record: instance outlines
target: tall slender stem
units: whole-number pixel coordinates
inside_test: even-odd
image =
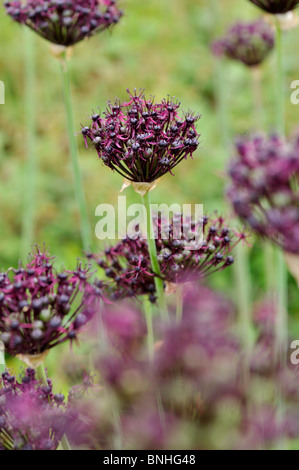
[[[153,357],[154,351],[154,338],[153,323],[153,319],[152,306],[149,300],[148,299],[144,299],[144,310],[146,319],[147,329],[147,334],[148,350],[150,361]]]
[[[276,102],[276,119],[277,131],[283,136],[285,132],[285,116],[284,93],[284,76],[283,53],[282,47],[283,40],[282,31],[279,19],[276,17],[276,52],[277,56],[276,61],[276,75],[277,79]]]
[[[282,250],[278,247],[276,251],[277,287],[277,306],[278,310],[276,327],[277,347],[277,353],[281,365],[284,366],[286,361],[288,334],[288,321],[287,317],[288,313],[287,303],[288,305],[287,280],[287,269]],[[283,136],[285,132],[285,117],[284,94],[284,69],[282,43],[282,31],[278,17],[276,19],[276,42],[277,54],[276,71],[277,79],[276,108],[277,130]]]
[[[263,103],[262,86],[262,77],[261,70],[260,66],[256,67],[253,67],[251,71],[252,81],[253,102],[254,108],[254,114],[256,125],[262,130],[265,126],[265,120]]]
[[[22,258],[26,257],[33,243],[34,227],[35,209],[36,163],[36,103],[35,94],[36,90],[35,83],[35,67],[34,44],[34,35],[28,28],[24,28],[25,60],[25,99],[24,104],[26,120],[26,160],[24,172],[23,194],[22,199],[23,200],[22,223],[21,256]]]
[[[287,346],[288,336],[288,296],[287,269],[283,252],[280,248],[276,248],[276,280],[277,302],[276,335],[276,355],[278,363],[283,370],[286,366],[288,344]],[[276,51],[277,55],[276,66],[277,85],[276,96],[276,110],[277,130],[282,137],[285,133],[285,115],[284,92],[284,75],[283,52],[283,39],[281,25],[278,17],[276,17]],[[277,420],[282,423],[285,413],[285,405],[282,396],[281,384],[277,383]],[[279,448],[284,450],[285,444],[284,438],[279,441]]]
[[[184,285],[181,284],[177,285],[176,294],[176,318],[178,323],[181,323],[182,319],[183,311],[183,286]]]
[[[270,298],[273,298],[273,294],[275,290],[275,272],[274,268],[275,264],[275,250],[273,246],[270,241],[266,241],[263,245],[264,259],[264,265],[265,285],[267,294],[270,295]]]
[[[5,360],[5,347],[3,342],[1,340],[0,343],[0,375],[4,372],[5,372],[6,367]]]
[[[255,118],[257,121],[257,125],[260,130],[264,130],[265,126],[265,116],[263,102],[262,86],[262,82],[261,67],[254,67],[252,70],[252,87],[253,91],[254,113]],[[268,295],[272,298],[275,288],[275,276],[273,272],[273,266],[275,265],[274,256],[274,249],[272,244],[268,240],[263,244],[264,266],[264,271],[266,291]]]
[[[72,450],[69,442],[66,435],[64,434],[60,442],[61,447],[62,449],[60,450]]]
[[[79,164],[77,143],[75,139],[75,131],[71,93],[70,78],[69,61],[67,57],[67,53],[65,52],[61,67],[64,89],[65,104],[67,120],[71,160],[73,169],[75,184],[75,192],[80,215],[80,222],[82,243],[85,250],[89,250],[91,247],[91,233],[86,203],[82,181],[81,173]]]
[[[245,247],[238,245],[236,260],[233,266],[237,297],[237,304],[241,329],[241,333],[244,340],[244,373],[247,377],[249,369],[249,355],[252,343],[251,296],[250,274],[249,254]],[[226,75],[224,71],[223,63],[221,59],[216,58],[214,64],[214,73],[215,91],[218,103],[218,110],[219,124],[221,128],[222,146],[226,154],[226,159],[229,155],[231,146],[230,116],[227,104],[227,96],[228,92],[224,78]],[[220,33],[221,17],[221,2],[218,0],[210,0],[211,12],[214,28],[213,34],[215,37]]]
[[[229,114],[227,108],[227,93],[225,77],[226,76],[223,72],[223,59],[212,56],[214,59],[213,65],[214,71],[214,88],[217,100],[217,109],[221,136],[225,151],[229,149],[230,144],[229,119]],[[210,0],[211,10],[211,16],[214,27],[213,34],[213,40],[220,34],[221,14],[221,6],[219,0]]]
[[[249,263],[248,248],[238,243],[237,248],[235,267],[234,271],[236,283],[236,287],[237,302],[240,319],[241,333],[243,341],[244,353],[244,373],[246,377],[248,377],[250,366],[250,357],[254,341],[254,334],[252,321],[251,296],[252,290],[251,281],[251,276]]]
[[[44,365],[42,362],[36,369],[37,376],[38,380],[42,382],[44,385],[48,385],[46,372],[45,371]]]
[[[155,279],[155,284],[158,301],[159,306],[161,311],[161,315],[165,318],[169,317],[168,316],[168,311],[165,296],[163,278],[162,280],[160,266],[158,261],[156,245],[154,233],[153,222],[152,217],[150,197],[150,192],[147,192],[143,197],[143,203],[145,208],[146,216],[147,236],[147,240],[148,246],[153,272],[156,274]]]

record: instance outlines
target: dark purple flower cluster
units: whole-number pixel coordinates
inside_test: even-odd
[[[52,384],[49,378],[46,385],[40,384],[35,377],[35,371],[32,369],[27,369],[20,382],[12,375],[8,372],[4,372],[0,381],[0,450],[56,450],[65,431],[67,423],[65,409],[64,396],[60,394],[54,394],[52,390]]]
[[[257,135],[240,138],[236,143],[237,157],[230,163],[229,172],[232,181],[228,191],[228,196],[237,215],[243,220],[258,234],[268,238],[288,252],[299,254],[299,202],[298,187],[299,165],[299,139],[295,137],[294,141],[288,141],[275,135],[268,137]]]
[[[41,36],[51,42],[55,44],[67,47],[108,28],[119,21],[123,13],[119,9],[115,0],[29,0],[25,2],[17,1],[5,2],[6,11],[14,20],[29,27]]]
[[[192,218],[184,220],[180,214],[169,221],[163,220],[157,217],[154,221],[156,232],[156,248],[162,277],[166,283],[182,283],[197,279],[201,279],[211,274],[224,269],[232,265],[234,261],[231,251],[245,234],[236,235],[225,223],[222,217],[214,218],[205,217],[196,223]],[[155,302],[155,285],[154,278],[155,274],[152,270],[147,241],[140,237],[132,238],[128,236],[114,246],[108,247],[102,255],[89,255],[105,273],[106,278],[110,278],[110,282],[104,282],[108,297],[112,300],[143,295],[149,295],[150,301]]]
[[[86,145],[90,141],[105,165],[116,171],[129,181],[150,183],[158,179],[165,174],[169,172],[183,160],[192,155],[199,145],[198,139],[199,135],[196,130],[195,125],[199,117],[188,111],[181,118],[178,112],[180,104],[169,98],[155,104],[154,99],[146,99],[142,92],[138,95],[129,93],[130,100],[121,104],[117,99],[114,104],[109,103],[106,111],[102,117],[98,114],[94,114],[91,119],[93,123],[88,127],[83,127],[82,132]]]
[[[252,3],[269,13],[276,14],[282,14],[292,10],[296,8],[299,3],[299,0],[248,0]]]
[[[30,355],[39,354],[67,340],[74,340],[81,329],[91,318],[95,311],[97,303],[94,286],[89,284],[90,271],[79,265],[77,271],[63,271],[59,273],[54,269],[53,260],[48,254],[37,249],[36,253],[31,256],[31,261],[24,267],[20,266],[17,270],[12,268],[5,273],[0,273],[0,338],[4,343],[7,352],[13,355],[21,354]]]
[[[95,449],[112,449],[116,438],[121,441],[123,449],[261,449],[267,449],[276,444],[284,436],[294,438],[299,435],[299,428],[295,411],[298,404],[298,393],[295,385],[298,378],[298,370],[287,369],[287,377],[283,377],[278,367],[265,371],[260,368],[251,368],[249,382],[244,386],[242,368],[242,346],[233,331],[235,327],[235,310],[231,303],[220,295],[205,287],[196,287],[189,285],[184,291],[182,322],[178,323],[172,314],[168,324],[163,326],[157,318],[154,324],[155,345],[152,359],[148,357],[143,315],[136,310],[130,311],[129,304],[105,305],[102,326],[105,332],[107,347],[102,352],[97,364],[102,381],[100,389],[87,400],[73,400],[72,405],[78,412],[68,434],[77,445]],[[278,417],[275,402],[266,392],[265,398],[256,400],[255,388],[258,387],[261,397],[269,388],[275,391],[278,383],[282,388],[286,409],[282,418]],[[118,426],[112,419],[112,407],[116,403],[119,415]],[[254,350],[254,359],[258,351]]]
[[[269,24],[262,20],[248,23],[240,22],[232,26],[224,37],[216,41],[212,45],[212,49],[215,55],[221,56],[223,55],[227,57],[241,62],[250,67],[258,66],[265,60],[274,46],[275,39],[273,30]]]

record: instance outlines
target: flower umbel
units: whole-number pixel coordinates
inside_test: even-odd
[[[282,14],[292,10],[296,8],[299,3],[299,0],[249,0],[249,1],[268,13],[277,14]]]
[[[232,181],[228,191],[228,196],[237,215],[243,220],[256,232],[260,235],[270,239],[284,250],[295,254],[299,254],[299,201],[298,186],[299,164],[299,138],[288,141],[276,135],[268,137],[256,135],[252,136],[242,137],[236,142],[237,158],[232,161],[229,168],[229,173]]]
[[[274,33],[270,25],[261,19],[257,21],[248,23],[240,22],[232,26],[224,37],[216,41],[212,45],[212,49],[215,55],[224,55],[230,58],[241,62],[250,67],[259,65],[265,60],[274,46]]]
[[[5,2],[6,11],[14,20],[29,27],[41,36],[51,42],[58,45],[69,47],[82,40],[108,28],[119,21],[123,11],[119,10],[116,0],[29,0],[27,2],[15,1]]]
[[[4,372],[0,381],[0,450],[56,450],[61,439],[65,431],[66,423],[64,396],[60,394],[54,394],[52,390],[52,384],[49,378],[46,385],[42,385],[35,379],[35,371],[29,368],[25,372],[20,383],[13,375],[8,372]]]
[[[80,264],[76,271],[63,271],[59,273],[55,270],[52,262],[53,258],[38,249],[36,253],[31,256],[31,261],[24,267],[20,266],[17,270],[12,268],[5,273],[0,274],[0,338],[5,344],[6,351],[10,354],[34,355],[39,354],[67,340],[74,340],[80,330],[91,318],[96,308],[96,300],[94,296],[94,287],[89,284],[88,279],[90,275],[89,269],[84,269]]]
[[[192,155],[199,145],[198,139],[199,135],[196,130],[195,123],[200,118],[189,111],[181,116],[179,114],[180,103],[169,98],[163,100],[159,103],[155,103],[154,99],[146,99],[143,92],[131,94],[128,90],[130,100],[121,104],[117,99],[113,104],[109,103],[106,111],[102,116],[95,114],[91,117],[92,122],[91,126],[82,128],[82,133],[87,147],[89,141],[96,150],[103,163],[111,169],[116,171],[126,179],[132,182],[141,182],[150,183],[155,181],[165,174],[172,171],[181,161]]]
[[[188,219],[179,215],[168,221],[158,218],[154,222],[156,233],[156,243],[158,259],[163,280],[169,283],[182,283],[197,279],[201,279],[213,273],[224,269],[232,265],[234,261],[231,251],[242,236],[236,235],[228,227],[222,217],[214,218],[205,217],[196,223],[192,218]],[[128,236],[114,246],[107,248],[102,255],[90,255],[96,262],[100,268],[104,269],[106,277],[112,280],[106,284],[107,296],[115,300],[117,299],[142,295],[149,295],[150,301],[155,302],[155,289],[154,276],[157,274],[152,271],[147,242],[140,235],[132,239]],[[195,234],[199,230],[201,237],[197,245],[193,245],[195,240]]]

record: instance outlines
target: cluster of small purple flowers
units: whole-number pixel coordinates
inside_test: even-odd
[[[4,342],[6,350],[10,355],[25,354],[30,356],[42,353],[67,340],[73,341],[81,329],[92,317],[97,305],[96,287],[89,283],[90,273],[89,268],[84,268],[79,264],[77,271],[56,271],[53,264],[53,259],[47,252],[43,252],[38,249],[32,256],[30,261],[24,268],[21,264],[18,269],[11,269],[7,272],[0,274],[0,339]]]
[[[65,431],[67,422],[66,406],[63,394],[53,394],[51,379],[48,379],[47,385],[43,385],[36,379],[34,369],[28,368],[23,375],[21,381],[18,381],[16,377],[7,372],[3,373],[0,379],[0,450],[56,450]]]
[[[258,340],[251,357],[250,381],[245,387],[242,375],[242,348],[237,337],[233,332],[235,321],[235,310],[231,302],[206,287],[201,287],[200,297],[195,287],[190,285],[185,291],[182,323],[174,321],[166,325],[157,320],[155,326],[157,340],[152,360],[148,358],[146,343],[146,328],[143,314],[129,303],[107,305],[102,315],[102,326],[105,331],[108,347],[101,354],[97,362],[98,371],[104,387],[90,393],[88,399],[77,396],[72,402],[72,407],[80,409],[68,433],[74,445],[90,448],[110,449],[117,436],[125,449],[179,449],[183,442],[184,449],[247,449],[271,448],[283,437],[296,438],[299,434],[296,408],[298,404],[298,394],[294,388],[299,373],[295,368],[282,372],[271,353],[275,340],[270,341],[271,320],[268,331],[268,343],[265,339],[265,316],[259,311],[257,316]],[[277,381],[281,384],[288,410],[282,420],[276,415],[275,388]],[[112,402],[117,404],[119,412],[119,424],[116,428],[111,417]],[[268,390],[264,399],[258,401],[253,387],[259,387],[260,392]],[[262,354],[265,359],[262,367],[256,367],[257,354]],[[272,319],[276,316],[273,306],[264,306]]]
[[[104,164],[121,175],[126,179],[133,182],[143,182],[150,183],[158,179],[165,174],[172,171],[181,161],[192,155],[199,145],[198,139],[199,135],[196,130],[195,125],[199,117],[190,112],[180,117],[179,112],[180,103],[168,98],[159,103],[155,103],[154,99],[146,99],[143,92],[131,94],[129,93],[129,101],[121,104],[118,100],[112,104],[108,104],[107,110],[102,117],[98,114],[94,114],[91,119],[93,123],[88,127],[83,127],[81,132],[87,145],[89,140]]]
[[[115,0],[28,0],[26,3],[18,1],[5,2],[6,11],[14,20],[29,27],[41,36],[51,42],[58,45],[69,47],[82,40],[108,28],[112,25],[118,22],[122,14],[117,5]]]
[[[231,184],[228,190],[228,196],[237,214],[241,218],[257,233],[263,237],[267,237],[286,251],[297,254],[299,253],[299,229],[298,192],[297,188],[299,171],[299,141],[297,137],[290,141],[276,135],[268,137],[261,135],[240,137],[236,143],[237,157],[230,163],[229,172],[231,179]]]
[[[235,24],[230,28],[225,37],[216,41],[212,45],[212,49],[215,55],[220,56],[224,55],[231,59],[239,61],[250,67],[255,67],[261,64],[267,57],[274,47],[274,32],[269,24],[262,20],[248,23],[240,22]]]
[[[153,220],[156,232],[156,246],[161,275],[166,284],[177,284],[202,279],[213,273],[225,269],[235,263],[232,254],[232,250],[239,241],[245,239],[245,233],[237,234],[228,227],[222,217],[213,218],[205,217],[196,222],[192,218],[184,219],[180,214],[169,221],[158,217]],[[101,283],[106,296],[112,300],[148,295],[152,303],[156,301],[154,277],[158,274],[153,272],[147,242],[141,235],[135,238],[126,237],[114,246],[108,247],[102,255],[90,254],[89,258],[94,260],[100,268],[104,270],[105,277],[111,280]]]

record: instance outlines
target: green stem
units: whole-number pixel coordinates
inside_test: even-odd
[[[36,369],[37,379],[43,383],[44,385],[48,385],[46,372],[45,371],[44,365],[42,362]]]
[[[177,285],[176,294],[176,318],[178,323],[181,323],[182,319],[183,309],[183,286],[184,285],[181,284]]]
[[[276,333],[276,355],[278,363],[283,370],[286,366],[287,361],[288,335],[288,293],[287,270],[283,252],[280,248],[276,248],[276,282],[277,304]],[[282,31],[279,20],[276,16],[276,50],[277,54],[276,67],[277,84],[276,97],[276,110],[277,130],[282,137],[285,133],[284,76],[283,51],[283,43]],[[277,388],[277,418],[279,422],[283,421],[285,414],[285,404],[282,395],[281,385],[278,381]],[[285,440],[281,439],[277,446],[281,449],[285,449]]]
[[[287,345],[288,337],[288,300],[287,269],[282,249],[278,248],[276,250],[276,266],[277,280],[276,284],[277,296],[277,310],[278,308],[276,327],[277,351],[278,358],[281,365],[284,366],[286,362]],[[277,130],[283,137],[285,133],[285,118],[284,95],[284,75],[283,52],[283,39],[281,26],[278,18],[276,18],[276,30],[277,68],[276,72],[277,78],[277,86],[276,95],[277,99],[276,103],[277,125]]]
[[[75,192],[80,215],[81,238],[84,250],[89,250],[91,247],[91,233],[86,203],[82,181],[81,173],[79,164],[77,143],[75,137],[75,131],[71,93],[70,78],[69,63],[65,53],[64,60],[61,67],[64,89],[65,104],[67,120],[71,160],[73,169],[75,184]]]
[[[257,126],[262,130],[265,126],[265,116],[263,104],[263,99],[261,80],[261,71],[260,67],[255,67],[252,71],[253,101],[254,99],[254,114],[256,118],[257,122]],[[275,288],[275,274],[273,268],[275,264],[274,259],[274,253],[273,246],[270,242],[266,241],[263,245],[264,263],[264,271],[266,291],[268,295],[272,298]]]
[[[255,67],[251,69],[252,82],[253,100],[254,108],[255,126],[262,130],[265,126],[265,120],[263,103],[263,99],[261,79],[261,67]]]
[[[161,311],[161,315],[165,318],[168,318],[168,312],[164,289],[164,283],[161,277],[161,272],[160,267],[157,256],[157,252],[153,224],[150,197],[150,192],[147,192],[142,198],[146,213],[147,239],[148,246],[153,272],[156,274],[155,279],[155,284],[158,301],[159,306]]]
[[[23,205],[21,251],[22,258],[26,258],[30,250],[33,243],[35,206],[36,164],[36,104],[35,93],[36,89],[35,82],[35,68],[34,45],[34,35],[28,28],[24,28],[25,56],[25,101],[24,105],[25,109],[27,138],[26,139],[26,160],[24,172],[25,176],[23,187]]]
[[[244,348],[244,375],[248,377],[250,369],[250,357],[254,341],[254,332],[252,322],[251,299],[252,292],[250,278],[251,280],[250,272],[250,268],[248,252],[248,248],[239,243],[237,246],[236,260],[234,266],[235,266],[234,270],[236,287],[237,302],[240,319],[241,334],[242,336]]]
[[[222,143],[224,147],[224,151],[228,150],[230,146],[229,117],[227,102],[227,89],[223,64],[223,60],[212,55],[213,60],[214,78],[214,87],[217,103],[217,112],[219,121],[220,131],[222,139]],[[213,39],[215,39],[219,36],[221,28],[221,6],[219,0],[210,0],[211,10],[211,18],[214,26],[213,35]]]
[[[5,347],[3,342],[1,340],[0,343],[0,375],[4,372],[5,372],[6,367],[5,358]]]
[[[265,283],[267,295],[268,293],[272,299],[273,293],[275,289],[275,270],[273,269],[275,265],[275,260],[274,256],[275,254],[273,245],[268,241],[267,241],[263,244],[264,256],[264,261],[265,267],[264,265]]]
[[[276,93],[276,111],[277,129],[280,134],[284,136],[285,130],[285,117],[284,94],[284,75],[283,52],[282,48],[283,46],[282,35],[282,31],[279,20],[280,19],[276,18],[276,51],[277,55],[276,62],[277,89],[275,95]]]
[[[288,286],[287,282],[288,274],[284,257],[283,251],[279,248],[277,248],[276,253],[277,279],[277,308],[278,312],[276,322],[277,357],[278,361],[281,366],[285,368],[287,361],[288,339],[288,314],[287,310],[288,294]]]
[[[253,331],[251,313],[251,294],[250,271],[249,258],[247,249],[239,244],[237,249],[236,260],[233,269],[235,279],[237,298],[237,304],[240,321],[241,332],[244,342],[244,375],[248,376],[249,370],[249,357],[253,341]],[[224,78],[226,74],[224,72],[223,61],[215,57],[214,64],[214,70],[215,92],[218,103],[218,110],[219,124],[221,127],[222,147],[226,153],[226,159],[229,155],[229,151],[231,146],[231,134],[227,101],[228,90]],[[211,0],[211,13],[214,26],[213,36],[217,37],[220,34],[222,13],[221,8],[221,3],[217,0]]]
[[[61,450],[72,450],[66,435],[64,434],[60,442]]]
[[[152,306],[151,302],[147,299],[145,297],[144,302],[144,310],[146,319],[147,329],[147,333],[148,351],[150,360],[152,360],[154,352],[154,342],[153,321],[153,317]]]

